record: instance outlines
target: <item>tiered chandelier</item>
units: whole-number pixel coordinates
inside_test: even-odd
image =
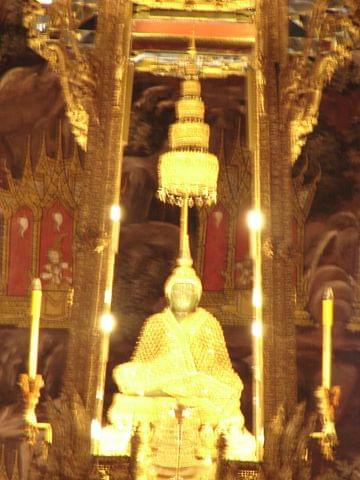
[[[194,205],[201,206],[215,204],[217,193],[217,181],[219,169],[217,157],[208,151],[209,145],[210,129],[208,124],[204,123],[205,108],[201,96],[201,88],[195,47],[193,43],[185,57],[184,76],[181,86],[181,97],[176,104],[176,112],[177,122],[171,125],[169,131],[169,138],[170,150],[160,156],[158,169],[159,177],[159,184],[158,195],[160,200],[183,207],[184,200],[190,207]]]

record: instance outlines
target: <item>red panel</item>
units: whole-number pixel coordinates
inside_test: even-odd
[[[56,202],[53,206],[43,211],[41,223],[40,253],[39,260],[39,266],[40,276],[44,287],[65,288],[72,283],[72,277],[73,255],[72,251],[73,237],[73,218],[71,213],[60,203]]]
[[[254,24],[248,23],[232,23],[223,21],[203,22],[195,22],[192,20],[177,21],[171,20],[163,20],[143,19],[133,21],[133,33],[138,34],[157,34],[169,36],[193,36],[203,38],[212,38],[241,39],[245,41],[253,41],[255,37],[255,28]]]
[[[18,209],[16,213],[12,217],[10,223],[9,248],[8,280],[7,285],[7,294],[11,296],[26,296],[30,285],[32,270],[32,257],[34,221],[33,214],[30,208],[24,206]]]
[[[238,215],[236,234],[236,236],[235,263],[243,261],[245,257],[249,255],[249,229],[247,225],[246,216],[248,211],[244,209],[244,210],[240,211]]]
[[[229,221],[228,213],[219,205],[212,210],[208,216],[206,235],[204,259],[203,278],[203,287],[205,291],[220,291],[224,289],[225,279],[221,272],[226,272],[226,264],[227,248]]]
[[[250,242],[250,234],[246,219],[248,209],[242,209],[238,214],[235,237],[235,261],[234,276],[235,288],[251,288],[252,276],[252,261],[249,254]]]

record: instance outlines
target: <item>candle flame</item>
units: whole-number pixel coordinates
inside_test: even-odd
[[[33,278],[32,285],[32,290],[42,290],[41,280],[39,278],[35,278],[34,280]]]
[[[331,287],[326,287],[324,290],[323,296],[323,300],[332,300],[334,299],[334,295],[333,290]]]

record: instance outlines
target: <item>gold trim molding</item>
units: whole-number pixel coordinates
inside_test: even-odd
[[[254,0],[135,0],[133,3],[150,8],[175,10],[192,11],[202,11],[206,12],[210,11],[229,12],[233,12],[248,9],[252,9],[256,6]]]

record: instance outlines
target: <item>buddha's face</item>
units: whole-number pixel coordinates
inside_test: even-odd
[[[175,315],[182,315],[193,311],[196,309],[198,302],[197,294],[194,285],[190,283],[175,283],[172,288],[169,300],[171,310],[172,310]]]

